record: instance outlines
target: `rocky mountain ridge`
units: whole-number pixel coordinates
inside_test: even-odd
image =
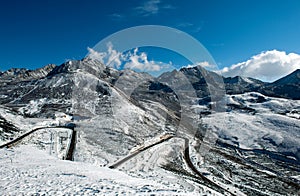
[[[270,96],[293,99],[300,99],[300,94],[293,91],[293,88],[299,88],[300,82],[300,71],[299,69],[286,76],[271,83],[261,81],[256,79],[238,76],[232,77],[223,77],[223,80],[227,94],[241,94],[247,92],[258,92]],[[58,74],[69,73],[79,68],[81,62],[95,61],[88,58],[84,59],[79,61],[74,60],[64,63],[59,66],[52,64],[50,64],[42,68],[35,70],[30,70],[22,68],[12,69],[0,73],[0,86],[4,82],[17,82],[41,79],[47,77]],[[205,88],[207,82],[202,74],[204,69],[199,67],[186,68],[182,68],[178,71],[182,73],[189,79],[195,89],[201,90],[204,93],[198,95],[204,97],[208,95]],[[114,83],[122,72],[108,67],[96,61],[93,67],[89,66],[90,70],[84,70],[105,79],[109,79],[106,77],[111,77],[110,83]],[[177,72],[175,69],[174,71],[165,73],[155,78],[146,73],[142,73],[147,80],[161,80],[165,77],[169,77]],[[214,75],[216,74],[210,71],[210,75]]]

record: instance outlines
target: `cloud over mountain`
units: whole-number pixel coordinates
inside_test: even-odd
[[[293,53],[288,54],[283,51],[273,50],[271,51],[266,51],[252,57],[247,61],[232,65],[231,67],[227,67],[223,68],[220,72],[223,76],[229,77],[238,76],[236,75],[255,78],[264,81],[272,82],[282,77],[291,73],[297,69],[300,69],[300,55]]]
[[[101,52],[95,50],[91,48],[88,48],[89,53],[88,56],[93,59],[95,59],[104,64],[110,67],[112,67],[116,69],[120,69],[122,65],[124,69],[130,69],[138,71],[157,72],[164,71],[162,70],[167,70],[172,67],[172,64],[167,64],[162,62],[158,62],[153,60],[149,60],[146,52],[138,52],[138,48],[135,48],[132,53],[132,51],[129,51],[125,53],[122,53],[114,49],[113,48],[113,44],[109,42],[107,45],[107,51]]]

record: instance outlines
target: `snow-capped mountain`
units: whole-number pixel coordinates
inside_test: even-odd
[[[299,70],[273,83],[265,83],[256,79],[242,77],[224,78],[201,67],[184,68],[165,73],[156,78],[146,73],[139,73],[129,70],[120,71],[106,66],[93,59],[86,58],[67,62],[59,66],[49,65],[38,70],[12,69],[0,74],[0,129],[1,163],[4,169],[0,177],[9,176],[6,180],[16,182],[13,186],[0,185],[0,193],[15,194],[19,190],[27,194],[36,194],[38,190],[69,194],[85,194],[123,193],[148,194],[203,195],[211,194],[228,195],[298,195],[300,187],[300,120]],[[32,166],[41,168],[36,172],[30,171],[25,176],[24,172]],[[98,187],[96,179],[101,179],[106,188]],[[53,181],[43,188],[47,182],[45,176]],[[61,186],[57,186],[56,180],[62,180]],[[108,168],[121,170],[110,172]],[[58,159],[75,161],[69,163]],[[25,181],[31,183],[26,189]],[[72,187],[63,192],[65,186]],[[129,182],[121,181],[126,178]],[[25,163],[20,164],[18,159]]]

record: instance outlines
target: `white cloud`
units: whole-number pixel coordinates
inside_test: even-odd
[[[191,64],[184,66],[180,67],[183,68],[192,68],[198,66],[204,67],[204,68],[208,69],[212,69],[216,68],[216,65],[210,64],[209,62],[205,61],[201,62],[198,62],[194,64],[190,65]]]
[[[215,68],[216,66],[209,63],[210,62],[204,61],[202,62],[198,62],[197,65],[198,65],[205,68]]]
[[[88,56],[92,59],[97,60],[102,63],[110,67],[117,68],[115,69],[120,69],[121,65],[124,65],[124,69],[130,69],[138,71],[154,72],[158,72],[163,70],[168,69],[172,66],[171,62],[168,64],[161,62],[157,62],[152,60],[148,60],[148,55],[144,52],[140,52],[139,53],[138,48],[134,49],[133,53],[131,52],[130,51],[124,54],[114,49],[113,48],[113,44],[109,42],[107,45],[107,51],[103,52],[99,52],[94,50],[90,48],[88,48],[89,53]]]
[[[107,55],[108,59],[107,61],[107,65],[111,67],[120,68],[123,56],[122,57],[122,53],[117,51],[113,49],[113,46],[111,42],[110,41],[107,45],[108,49]]]
[[[286,52],[282,51],[273,50],[271,51],[266,51],[252,57],[248,60],[244,62],[233,65],[230,67],[225,67],[219,72],[223,75],[227,77],[240,76],[250,77],[258,79],[264,81],[271,82],[281,78],[282,77],[291,73],[297,69],[300,69],[300,55],[293,53],[286,54]]]
[[[180,23],[176,26],[185,28],[187,27],[191,27],[195,25],[192,23],[186,22],[182,22],[184,23]]]
[[[133,53],[134,54],[130,53],[128,62],[126,62],[126,64],[124,66],[125,69],[132,69],[142,71],[151,71],[149,72],[155,71],[159,71],[169,65],[161,62],[157,62],[153,61],[154,60],[149,61],[146,53],[142,52],[143,53],[138,54],[138,48],[136,48]]]
[[[92,59],[97,60],[102,63],[110,67],[116,68],[119,69],[122,63],[123,57],[122,53],[118,52],[118,51],[113,49],[113,46],[111,42],[110,41],[107,45],[107,51],[105,52],[100,52],[94,50],[94,49],[87,47],[89,53],[88,56]]]
[[[146,2],[141,6],[137,7],[138,11],[139,10],[145,14],[157,14],[159,10],[158,4],[160,3],[160,0],[150,0]]]
[[[107,15],[114,21],[120,21],[124,20],[125,16],[121,14],[117,13],[112,13],[114,14]]]
[[[97,60],[102,63],[104,63],[104,58],[106,57],[106,53],[104,52],[100,52],[96,51],[93,49],[88,47],[87,49],[89,53],[88,56],[88,57],[92,59]]]
[[[171,5],[167,4],[162,4],[160,0],[146,0],[141,6],[135,7],[135,9],[138,13],[139,14],[143,16],[146,16],[158,14],[160,10],[165,9],[173,9],[175,8]]]
[[[200,32],[203,28],[205,23],[204,21],[198,21],[196,24],[188,22],[186,22],[178,23],[177,26],[178,28],[183,30],[183,31],[192,33],[196,33]]]

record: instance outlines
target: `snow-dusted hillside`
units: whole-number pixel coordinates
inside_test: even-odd
[[[10,194],[108,194],[211,195],[296,195],[300,187],[300,128],[299,124],[300,104],[299,100],[270,97],[254,91],[270,91],[274,86],[252,79],[239,77],[224,79],[216,74],[199,67],[185,68],[179,71],[168,72],[156,79],[145,73],[138,73],[128,70],[119,71],[105,66],[97,61],[87,58],[80,61],[70,61],[56,67],[50,66],[36,71],[16,70],[5,72],[0,75],[0,146],[1,176],[2,180],[0,193],[5,195]],[[276,97],[293,97],[288,93]]]
[[[203,118],[204,123],[212,123],[217,129],[220,138],[225,142],[244,149],[263,149],[271,151],[280,152],[284,154],[292,156],[300,162],[300,148],[299,144],[300,140],[300,125],[299,121],[300,105],[300,100],[292,100],[268,97],[259,93],[251,92],[238,95],[226,95],[227,105],[228,110],[224,113],[214,113]]]
[[[2,195],[104,195],[149,195],[153,194],[164,195],[197,195],[201,189],[192,191],[181,189],[179,185],[174,184],[172,185],[155,180],[134,177],[127,175],[122,172],[81,162],[75,162],[63,161],[49,155],[43,151],[30,146],[22,146],[15,149],[0,149],[0,159],[1,169],[0,174],[1,178],[0,182],[0,191]],[[217,193],[209,189],[204,187],[201,192],[206,193],[213,193],[217,195]]]

